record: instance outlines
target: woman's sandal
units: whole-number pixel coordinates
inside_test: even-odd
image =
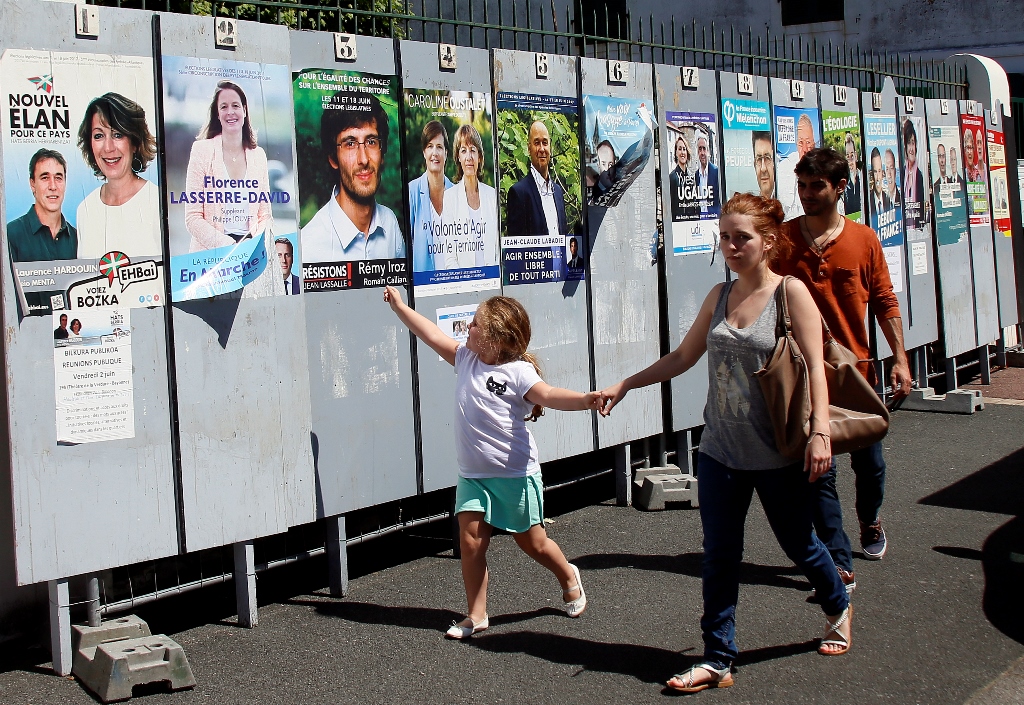
[[[569,565],[575,575],[576,583],[563,591],[563,598],[567,598],[570,594],[578,589],[579,594],[577,598],[573,600],[565,602],[564,607],[568,615],[573,618],[578,617],[586,610],[587,604],[587,598],[583,589],[579,571],[577,567],[570,563]]]
[[[852,640],[852,616],[853,608],[851,603],[838,617],[834,622],[826,617],[827,625],[827,629],[818,649],[818,653],[827,656],[835,656],[844,654],[849,651]],[[846,622],[850,629],[850,636],[846,636],[840,631],[840,627]],[[826,646],[837,646],[841,648],[835,650],[826,650]],[[838,638],[828,638],[833,634]]]
[[[448,638],[461,640],[469,637],[479,632],[486,630],[489,626],[489,618],[485,615],[484,619],[479,622],[474,622],[470,616],[459,622],[453,622],[444,635]]]
[[[734,680],[730,668],[718,669],[705,663],[692,666],[687,672],[675,675],[666,683],[667,687],[679,692],[692,693],[713,688],[725,688],[734,685]],[[694,684],[694,677],[696,669],[702,669],[711,675],[713,679]]]

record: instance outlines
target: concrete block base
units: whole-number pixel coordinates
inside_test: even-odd
[[[1014,350],[1005,350],[1006,362],[1007,367],[1024,367],[1024,350],[1018,349]]]
[[[698,508],[697,487],[697,480],[694,476],[682,474],[677,466],[670,465],[665,467],[651,468],[643,468],[636,471],[633,486],[633,503],[636,508],[648,511],[660,511],[666,509],[666,503],[688,502],[691,508]]]
[[[109,621],[98,627],[73,626],[73,639],[75,650],[72,672],[81,683],[104,703],[131,698],[133,686],[164,682],[173,690],[193,688],[196,684],[182,647],[165,635],[152,635],[147,624],[134,615]]]
[[[901,408],[911,410],[943,413],[970,414],[984,409],[984,403],[980,390],[954,390],[942,395],[936,395],[931,387],[912,389],[910,395],[904,402]]]

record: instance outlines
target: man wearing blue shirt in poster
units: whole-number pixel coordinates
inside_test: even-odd
[[[78,243],[77,230],[63,218],[62,209],[66,186],[66,160],[59,152],[47,149],[40,149],[31,157],[29,165],[29,185],[35,201],[26,214],[6,224],[12,262],[31,262],[76,259]]]
[[[321,122],[321,143],[331,169],[338,172],[338,183],[331,198],[301,230],[301,254],[304,263],[404,258],[406,252],[404,239],[396,216],[391,209],[376,202],[375,198],[380,182],[380,173],[388,144],[389,128],[386,114],[375,96],[343,89],[332,96],[331,106],[323,111]],[[368,101],[369,110],[358,110],[355,106],[364,107]]]

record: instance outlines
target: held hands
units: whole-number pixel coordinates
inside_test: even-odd
[[[612,408],[619,403],[629,390],[626,386],[624,380],[600,392],[601,398],[601,404],[597,409],[601,415],[606,417],[610,415]]]
[[[831,455],[830,438],[828,434],[820,432],[811,435],[805,450],[805,472],[809,473],[809,482],[814,482],[822,476],[831,468]]]
[[[585,409],[596,410],[600,412],[606,402],[606,397],[602,391],[592,391],[586,393],[583,395],[584,399]]]

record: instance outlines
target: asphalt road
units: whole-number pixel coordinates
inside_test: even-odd
[[[158,689],[138,694],[150,703],[643,703],[664,701],[663,681],[695,661],[703,651],[699,628],[701,533],[698,512],[682,509],[650,514],[591,500],[611,494],[607,481],[587,489],[563,489],[548,497],[551,535],[580,568],[591,606],[578,621],[559,612],[560,590],[552,576],[520,553],[509,536],[496,537],[491,548],[490,630],[464,643],[445,641],[442,630],[465,609],[460,573],[440,526],[430,533],[381,540],[352,549],[352,588],[345,600],[327,597],[322,562],[278,570],[260,580],[260,625],[251,631],[234,626],[230,584],[152,606],[139,614],[183,645],[199,684],[193,691],[167,693]],[[733,688],[692,696],[719,703],[894,703],[995,705],[1016,702],[1024,690],[1024,607],[1024,558],[1024,406],[991,406],[970,417],[898,411],[886,443],[889,474],[883,517],[891,548],[881,563],[855,558],[857,577],[852,651],[844,657],[826,658],[814,652],[824,624],[820,608],[805,602],[810,587],[777,547],[756,499],[749,516],[737,624],[741,652]],[[17,662],[0,663],[0,703],[95,703],[74,680],[54,677],[37,653]],[[839,480],[847,517],[853,517],[853,479],[847,465]]]

